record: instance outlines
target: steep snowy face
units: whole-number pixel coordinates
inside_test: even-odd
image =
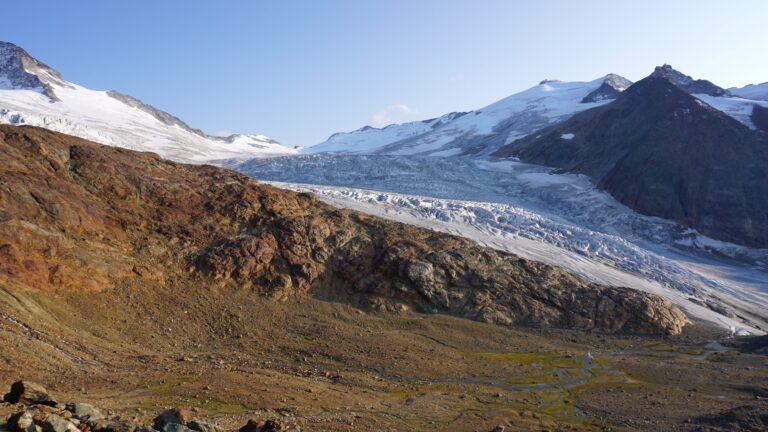
[[[305,149],[304,153],[335,152],[339,153],[442,156],[485,155],[514,140],[557,122],[564,120],[578,112],[608,103],[632,83],[614,73],[590,82],[563,82],[545,79],[539,85],[501,100],[484,108],[466,113],[451,113],[435,119],[388,126],[382,129],[367,127],[352,132],[334,134],[327,141]]]
[[[740,97],[748,99],[755,100],[768,101],[768,82],[760,84],[750,84],[746,86],[739,88],[729,88],[728,91],[733,94]]]
[[[96,91],[65,81],[58,72],[31,57],[21,48],[8,42],[0,42],[0,124],[37,126],[95,141],[103,144],[157,153],[166,158],[182,162],[197,163],[214,163],[227,159],[243,160],[247,159],[295,154],[298,151],[282,146],[277,142],[261,135],[233,135],[229,137],[214,137],[192,128],[178,118],[130,96],[114,91]]]

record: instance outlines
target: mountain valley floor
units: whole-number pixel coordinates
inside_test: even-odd
[[[190,287],[183,297],[171,290],[116,291],[83,297],[60,292],[56,299],[34,292],[0,293],[4,305],[21,304],[38,311],[30,322],[4,313],[0,325],[3,363],[0,367],[0,384],[23,379],[41,383],[59,400],[87,402],[109,411],[109,415],[149,424],[156,414],[169,407],[183,406],[227,429],[237,428],[249,419],[278,419],[291,430],[322,431],[382,430],[405,431],[429,430],[490,431],[501,424],[508,430],[757,430],[764,426],[759,413],[768,412],[768,390],[765,379],[768,342],[765,337],[727,338],[705,325],[689,326],[682,336],[660,338],[621,336],[562,330],[512,329],[447,316],[365,312],[346,305],[312,298],[280,302],[258,297],[243,289]],[[210,331],[191,330],[187,322],[204,322]],[[132,305],[138,302],[147,307],[136,317]],[[3,404],[2,414],[13,412],[13,405]],[[110,314],[98,313],[108,307]]]

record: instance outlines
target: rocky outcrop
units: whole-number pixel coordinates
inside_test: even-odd
[[[559,269],[479,246],[468,240],[326,206],[309,194],[298,194],[262,185],[247,177],[211,166],[187,166],[164,161],[154,155],[107,147],[35,128],[0,127],[0,145],[4,161],[0,168],[0,258],[0,283],[22,284],[37,289],[103,291],[131,279],[140,283],[177,286],[182,296],[187,284],[246,288],[278,300],[313,295],[377,310],[443,313],[504,325],[549,326],[644,333],[679,333],[687,321],[678,309],[661,297],[628,289],[590,284]]]
[[[756,128],[765,132],[768,132],[768,107],[764,107],[759,105],[754,105],[751,115],[751,119]]]

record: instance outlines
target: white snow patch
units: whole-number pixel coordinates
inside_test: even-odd
[[[708,105],[732,117],[742,123],[753,129],[757,129],[750,118],[755,104],[768,108],[768,101],[751,100],[738,97],[718,97],[705,94],[694,94],[693,96],[704,102]]]

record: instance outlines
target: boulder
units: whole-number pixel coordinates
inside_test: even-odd
[[[94,406],[86,403],[72,403],[66,405],[65,410],[71,413],[72,417],[79,420],[95,420],[104,418],[103,414]]]
[[[164,431],[166,426],[170,424],[185,425],[191,420],[192,414],[188,409],[178,407],[163,412],[154,419],[153,428],[159,431]]]
[[[190,420],[186,426],[190,429],[194,431],[201,432],[220,432],[219,428],[212,424],[200,421],[201,420]]]
[[[280,432],[284,430],[282,423],[278,420],[271,420],[262,421],[250,420],[244,426],[239,429],[239,432]]]
[[[19,403],[28,405],[31,404],[42,404],[52,406],[56,404],[47,391],[42,385],[27,381],[17,381],[11,385],[9,393],[5,394],[3,398],[4,401],[12,404]]]
[[[20,412],[13,415],[8,419],[7,426],[12,432],[36,432],[36,428],[34,422],[34,418],[33,414],[29,409],[24,411]]]
[[[43,432],[80,432],[78,428],[73,424],[61,416],[54,414],[49,414],[46,418],[41,424]]]
[[[138,425],[132,422],[122,420],[117,418],[110,420],[89,420],[87,423],[93,432],[135,432],[141,429]]]

